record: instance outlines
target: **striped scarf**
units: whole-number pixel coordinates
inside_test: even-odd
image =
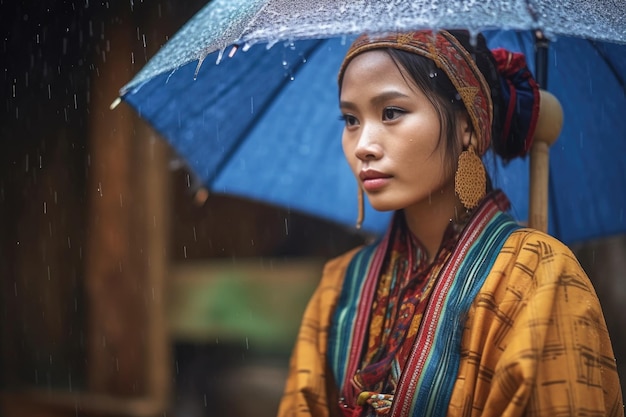
[[[392,392],[370,392],[360,382],[359,374],[364,358],[368,360],[368,342],[372,339],[369,329],[376,310],[372,303],[380,300],[379,291],[381,280],[389,268],[389,260],[398,246],[396,240],[403,234],[396,232],[399,224],[395,220],[382,241],[361,250],[350,263],[329,333],[329,363],[340,386],[342,410],[346,416],[378,415],[405,416],[445,416],[456,377],[460,355],[460,344],[465,318],[473,299],[482,285],[506,238],[519,227],[503,210],[509,207],[505,195],[497,191],[487,197],[475,211],[449,251],[436,259],[444,263],[429,271],[433,279],[426,279],[417,293],[423,313],[417,334],[398,361],[399,342],[387,339],[382,361],[375,361],[367,371],[379,379],[381,369],[390,374],[384,377],[394,383],[381,385],[386,389],[392,388]]]

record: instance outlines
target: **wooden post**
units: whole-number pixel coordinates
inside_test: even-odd
[[[94,77],[92,88],[89,179],[89,206],[88,243],[85,275],[88,312],[88,393],[82,396],[85,406],[99,413],[129,415],[159,415],[166,411],[170,392],[170,369],[169,340],[166,330],[163,294],[168,261],[169,188],[168,149],[128,106],[121,106],[113,111],[108,108],[119,88],[132,76],[132,36],[137,36],[130,19],[123,19],[117,27],[111,26],[104,37],[110,45],[98,64],[99,76]]]
[[[563,121],[563,112],[559,102],[553,94],[540,89],[540,110],[536,128],[534,141],[531,150],[530,159],[529,226],[546,233],[548,229],[548,205],[549,165],[549,149],[559,136]]]

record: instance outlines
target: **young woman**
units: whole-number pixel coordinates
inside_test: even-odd
[[[356,249],[328,263],[319,286],[308,305],[292,357],[285,393],[279,409],[279,416],[624,416],[623,406],[615,361],[601,309],[591,284],[572,253],[562,243],[538,231],[520,227],[507,215],[508,201],[502,191],[492,190],[480,159],[491,146],[505,160],[526,153],[531,143],[539,105],[538,90],[520,55],[501,50],[490,52],[481,36],[472,43],[465,32],[423,31],[376,37],[362,36],[352,45],[339,72],[340,107],[345,126],[342,140],[345,157],[374,209],[396,211],[386,235],[373,245]]]

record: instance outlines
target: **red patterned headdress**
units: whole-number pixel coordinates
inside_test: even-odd
[[[348,64],[356,55],[369,50],[387,48],[402,50],[426,57],[434,62],[437,67],[444,71],[458,92],[468,113],[477,136],[476,151],[479,155],[483,155],[489,147],[491,140],[491,130],[493,114],[493,105],[489,86],[481,72],[468,52],[453,35],[446,31],[423,31],[386,35],[378,37],[372,37],[365,35],[360,36],[352,45],[347,53],[339,72],[339,79],[343,79],[343,74]]]

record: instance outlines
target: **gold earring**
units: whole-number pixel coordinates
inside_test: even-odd
[[[363,190],[359,184],[358,189],[358,193],[357,197],[358,203],[358,214],[356,224],[356,229],[359,230],[361,229],[363,221],[364,221],[364,194]]]
[[[481,159],[475,152],[474,147],[471,145],[459,155],[457,170],[455,176],[455,191],[464,207],[468,210],[475,208],[486,193],[486,175],[484,166]]]

